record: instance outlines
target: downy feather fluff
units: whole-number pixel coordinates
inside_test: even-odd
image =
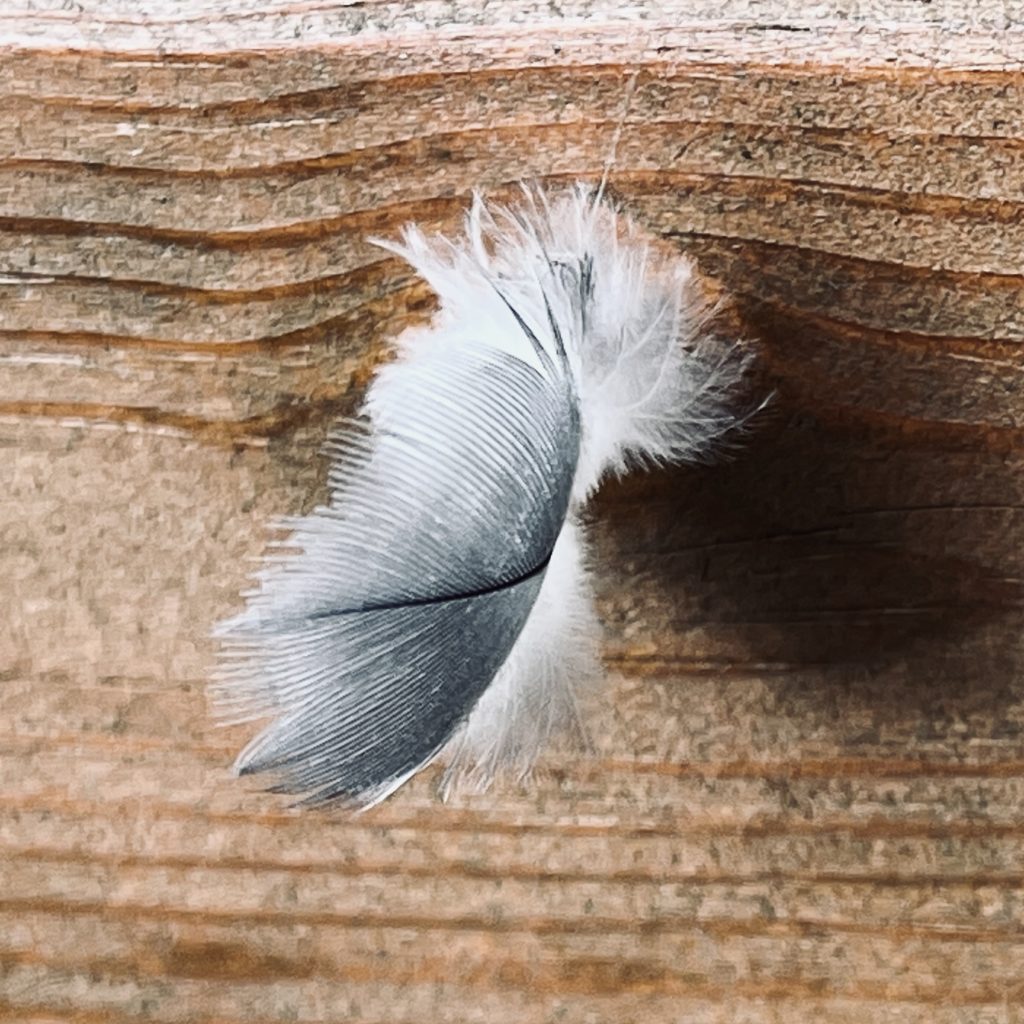
[[[279,791],[302,794],[309,803],[336,800],[367,807],[388,795],[447,747],[446,782],[484,786],[501,769],[525,776],[552,733],[580,729],[576,693],[598,676],[598,626],[588,580],[581,510],[602,479],[631,465],[701,459],[738,420],[729,401],[748,360],[739,347],[703,335],[708,310],[688,259],[654,253],[633,223],[596,192],[580,186],[555,196],[527,187],[520,205],[508,209],[474,200],[461,238],[428,237],[410,225],[401,243],[380,243],[407,261],[438,294],[440,310],[430,326],[410,329],[397,342],[397,359],[380,370],[368,391],[360,421],[339,427],[328,441],[330,503],[289,522],[288,552],[264,565],[244,611],[217,627],[223,654],[214,697],[225,720],[272,719],[238,757],[238,772],[273,772]]]

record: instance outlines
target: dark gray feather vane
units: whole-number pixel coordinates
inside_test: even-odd
[[[331,470],[331,505],[289,522],[292,552],[264,571],[246,610],[220,627],[225,653],[219,688],[220,704],[240,718],[277,716],[238,758],[239,772],[272,771],[281,791],[306,794],[305,803],[339,800],[365,805],[385,796],[438,752],[470,711],[504,661],[526,622],[566,515],[580,444],[578,405],[565,359],[542,354],[535,365],[483,344],[422,361],[402,379],[401,408],[375,409],[368,433],[347,432],[332,443],[340,457]]]

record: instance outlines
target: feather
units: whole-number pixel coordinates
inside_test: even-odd
[[[367,394],[361,420],[338,429],[328,441],[330,502],[288,522],[287,552],[265,564],[242,612],[218,626],[222,656],[213,696],[224,720],[272,719],[238,757],[238,772],[272,772],[281,791],[303,795],[305,802],[341,801],[364,808],[382,799],[448,747],[444,792],[464,782],[482,788],[502,769],[525,777],[552,734],[569,729],[582,734],[577,692],[598,677],[598,624],[589,585],[580,512],[602,478],[634,464],[700,459],[739,421],[729,402],[748,361],[740,348],[704,335],[707,310],[688,259],[658,259],[638,229],[602,198],[582,186],[556,196],[528,187],[518,208],[490,207],[476,196],[461,240],[427,236],[408,226],[400,243],[378,243],[404,258],[437,292],[440,310],[430,326],[410,330],[398,340],[398,358],[379,371]]]

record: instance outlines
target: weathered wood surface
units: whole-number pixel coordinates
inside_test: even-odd
[[[1024,81],[1019,4],[718,2],[657,9],[637,4],[264,4],[98,1],[0,10],[0,542],[0,1018],[36,1022],[687,1022],[1019,1022],[1024,1020],[1024,395]],[[431,308],[426,289],[363,240],[414,220],[454,225],[474,185],[502,194],[523,175],[559,180],[600,176],[632,73],[638,73],[611,184],[635,215],[694,254],[735,296],[779,399],[746,450],[724,465],[655,474],[608,488],[594,513],[610,681],[594,715],[595,758],[557,758],[532,787],[439,805],[427,776],[359,819],[292,813],[226,773],[245,730],[215,731],[204,703],[209,624],[234,607],[269,516],[311,506],[324,480],[314,450],[333,416],[351,406],[390,334]]]

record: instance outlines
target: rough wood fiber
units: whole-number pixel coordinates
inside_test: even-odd
[[[1024,144],[1023,11],[1017,3],[717,1],[672,7],[613,3],[280,3],[99,1],[2,5],[0,31],[0,583],[0,1019],[37,1022],[610,1022],[1024,1022],[1024,395]],[[294,814],[226,774],[244,731],[214,731],[204,704],[209,624],[234,606],[269,516],[311,506],[324,480],[313,451],[333,417],[353,404],[390,335],[430,310],[430,295],[364,237],[392,233],[407,219],[454,225],[473,185],[507,193],[518,177],[599,177],[633,71],[638,74],[611,184],[637,217],[693,253],[736,297],[740,317],[764,339],[766,372],[779,400],[748,448],[726,465],[648,475],[607,489],[595,516],[610,682],[594,715],[595,757],[557,758],[533,787],[440,806],[426,777],[360,819]]]

